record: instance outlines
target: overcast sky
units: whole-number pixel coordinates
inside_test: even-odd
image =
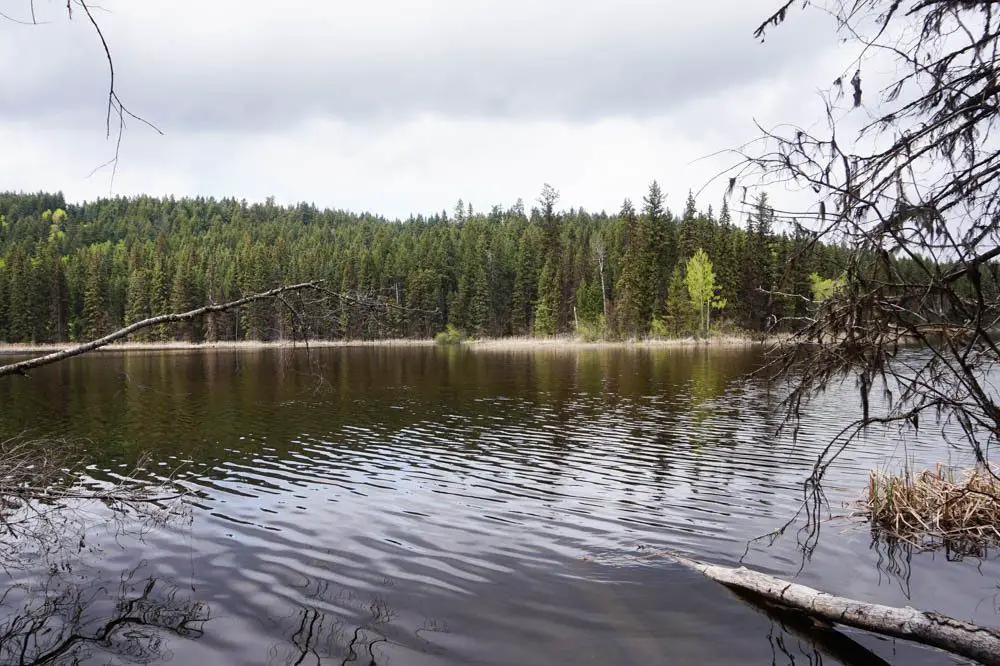
[[[651,178],[660,180],[673,210],[681,209],[688,188],[701,188],[723,162],[701,158],[754,137],[754,117],[766,125],[787,121],[808,123],[821,109],[816,91],[837,76],[844,64],[829,22],[816,12],[796,12],[762,44],[752,37],[753,28],[779,5],[778,0],[413,0],[259,2],[255,0],[103,0],[95,13],[114,56],[117,92],[126,106],[164,130],[162,137],[134,122],[125,130],[114,194],[203,195],[299,202],[399,216],[451,209],[459,197],[484,210],[494,203],[509,206],[521,196],[530,206],[546,181],[561,191],[560,205],[615,210],[626,196],[639,200]],[[79,8],[70,21],[58,0],[35,0],[38,27],[0,20],[0,190],[62,190],[71,201],[108,195],[110,172],[87,175],[114,153],[103,131],[109,70],[98,37]],[[10,18],[30,20],[29,1],[10,1],[1,7]],[[718,203],[724,186],[709,186],[699,204]]]

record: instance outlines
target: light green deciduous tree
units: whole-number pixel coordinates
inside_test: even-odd
[[[710,312],[712,308],[719,309],[725,307],[726,301],[715,293],[717,288],[712,264],[706,252],[699,247],[688,261],[686,268],[686,282],[693,306],[699,312],[703,331],[707,333],[710,326]]]

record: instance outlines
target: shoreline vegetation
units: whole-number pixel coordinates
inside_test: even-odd
[[[237,310],[215,310],[202,317],[160,323],[131,338],[138,342],[286,339],[303,336],[326,340],[427,339],[451,326],[476,339],[581,335],[589,339],[681,338],[718,331],[788,332],[837,288],[847,248],[812,242],[775,228],[778,215],[763,192],[733,219],[726,201],[700,208],[692,193],[676,214],[666,207],[666,194],[654,180],[637,209],[627,198],[617,212],[558,209],[559,193],[546,184],[534,208],[519,203],[477,212],[465,204],[434,215],[395,219],[301,205],[287,206],[230,199],[125,197],[71,203],[61,194],[0,192],[0,340],[12,343],[96,340],[150,318],[234,301],[285,285],[314,285],[292,299],[260,299]]]
[[[951,468],[938,463],[935,469],[918,472],[908,468],[894,474],[881,470],[872,471],[864,498],[858,502],[860,513],[882,536],[902,542],[922,551],[946,550],[953,556],[985,557],[988,548],[1000,546],[1000,508],[996,499],[1000,496],[1000,480],[988,468],[981,465],[966,469]]]
[[[596,349],[656,349],[710,347],[743,347],[772,344],[782,340],[781,336],[719,335],[706,338],[650,338],[626,340],[591,340],[573,336],[532,337],[528,336],[474,339],[465,339],[444,343],[431,338],[413,339],[409,338],[365,340],[302,340],[193,342],[177,341],[112,342],[89,353],[116,352],[194,351],[244,351],[274,349],[386,347],[416,347],[455,346],[475,350]],[[0,356],[55,352],[75,345],[71,343],[0,343]]]

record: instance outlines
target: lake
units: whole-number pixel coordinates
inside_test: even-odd
[[[735,566],[753,538],[769,533],[794,515],[802,496],[801,483],[827,439],[860,412],[853,382],[832,388],[809,409],[798,436],[776,435],[775,397],[758,381],[740,381],[763,360],[758,349],[626,348],[519,350],[384,346],[378,347],[94,354],[0,381],[0,433],[59,438],[88,461],[88,483],[108,482],[149,452],[144,468],[166,474],[175,469],[197,493],[188,513],[139,533],[118,534],[96,510],[86,538],[63,563],[8,572],[15,591],[0,603],[0,654],[13,664],[43,656],[47,663],[306,664],[780,664],[859,663],[934,664],[963,663],[933,650],[846,630],[865,650],[767,616],[721,587],[661,556],[664,550]],[[994,559],[950,561],[946,553],[912,553],[876,540],[845,506],[862,495],[869,470],[906,457],[918,466],[969,461],[930,427],[917,438],[877,432],[847,451],[830,470],[826,488],[832,511],[812,557],[803,561],[794,526],[773,543],[752,542],[746,565],[840,595],[894,605],[912,605],[995,627],[1000,569]],[[35,627],[28,650],[10,649]],[[43,631],[23,618],[49,617]]]

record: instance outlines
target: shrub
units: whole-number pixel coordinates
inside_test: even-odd
[[[584,342],[596,342],[602,340],[605,329],[605,319],[602,313],[596,321],[584,319],[578,322],[576,333],[579,339]]]
[[[654,317],[651,323],[650,332],[650,336],[656,338],[665,338],[670,336],[670,333],[664,320],[659,317]]]
[[[439,345],[454,345],[461,344],[465,337],[461,331],[457,329],[454,325],[448,324],[445,330],[438,333],[435,337],[435,343]]]

